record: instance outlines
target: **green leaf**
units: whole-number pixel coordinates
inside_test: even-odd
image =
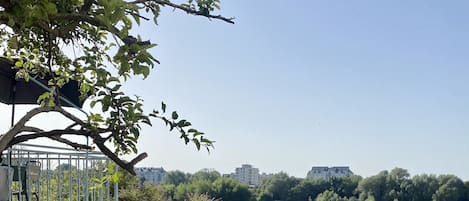
[[[18,38],[16,37],[12,37],[8,39],[8,42],[9,48],[16,49],[18,49]],[[20,66],[22,65],[22,60],[18,60],[21,61],[21,65]]]
[[[172,118],[173,120],[177,120],[179,116],[178,115],[176,111],[175,110],[172,114]]]
[[[57,9],[55,4],[50,2],[46,2],[44,6],[47,10],[47,12],[53,14],[57,13]]]
[[[204,143],[211,144],[214,142],[205,138],[201,138],[200,141]]]
[[[121,87],[123,85],[118,84],[116,85],[111,89],[114,91],[118,91]]]
[[[15,62],[15,66],[18,67],[22,67],[23,65],[23,60],[19,60]]]
[[[187,136],[183,135],[180,137],[184,138],[185,142],[185,144],[188,144],[190,140]]]
[[[161,108],[164,114],[166,111],[166,105],[163,101],[161,104]]]
[[[111,178],[111,181],[115,183],[117,183],[119,180],[119,175],[116,173],[114,173]]]
[[[120,82],[120,80],[116,77],[110,77],[108,80],[108,82]]]
[[[15,24],[15,20],[11,18],[9,18],[8,22],[8,26],[13,27]]]
[[[196,146],[198,151],[199,149],[200,151],[200,145],[201,147],[199,140],[198,140],[194,138],[193,140],[192,138],[192,140]]]
[[[55,105],[55,101],[54,103],[53,99],[49,99],[47,106],[50,107],[54,107]]]
[[[184,127],[184,126],[186,122],[186,120],[182,119],[184,120],[181,120],[176,124],[180,127]]]
[[[142,122],[150,126],[152,126],[152,124],[149,118],[147,117],[142,117]],[[151,114],[150,115],[151,117]]]
[[[52,95],[48,92],[46,92],[42,94],[38,97],[37,103],[41,105],[45,105],[45,101]]]
[[[93,108],[96,104],[97,102],[93,100],[93,101],[90,102],[90,107]]]

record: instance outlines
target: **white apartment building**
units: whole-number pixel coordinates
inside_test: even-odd
[[[162,168],[145,167],[141,167],[139,168],[135,168],[135,171],[137,175],[142,183],[147,182],[149,182],[155,184],[159,184],[161,183],[163,178],[166,173],[166,171],[161,167]]]
[[[349,167],[344,166],[342,167],[329,167],[313,166],[311,170],[307,173],[307,177],[310,178],[324,178],[341,177],[352,176],[353,174]]]
[[[229,176],[231,177],[238,180],[238,181],[246,184],[250,186],[256,186],[260,184],[261,180],[258,168],[255,168],[251,165],[247,164],[243,164],[242,167],[239,167],[235,169],[235,173],[233,173]]]

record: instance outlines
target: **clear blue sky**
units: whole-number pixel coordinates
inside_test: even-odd
[[[181,12],[164,9],[158,27],[147,24],[139,29],[139,34],[159,44],[152,52],[162,62],[145,81],[132,80],[126,90],[145,97],[147,109],[159,107],[161,100],[165,101],[171,109],[175,109],[216,142],[216,148],[210,155],[205,152],[196,152],[194,146],[185,146],[176,134],[169,134],[163,126],[146,127],[141,138],[140,150],[148,152],[151,156],[140,164],[144,166],[162,166],[168,170],[178,169],[191,172],[204,168],[213,168],[227,174],[243,163],[249,163],[268,173],[284,171],[294,176],[304,177],[311,166],[350,166],[355,173],[365,176],[375,174],[382,170],[401,166],[413,173],[453,174],[469,180],[469,70],[469,1],[430,1],[426,0],[404,1],[316,1],[302,0],[289,2],[258,0],[225,0],[222,5],[224,15],[237,17],[234,25],[199,17],[189,16]],[[2,116],[8,109],[2,105]]]

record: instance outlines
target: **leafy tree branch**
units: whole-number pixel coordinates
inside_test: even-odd
[[[130,95],[121,89],[128,79],[137,76],[146,79],[155,65],[160,63],[149,51],[155,44],[137,35],[128,34],[135,26],[139,26],[141,20],[149,20],[152,14],[155,24],[163,6],[184,11],[189,14],[234,24],[234,19],[214,14],[220,7],[220,0],[189,0],[179,5],[168,0],[137,0],[133,1],[117,0],[0,0],[0,52],[16,72],[16,77],[27,81],[32,77],[47,79],[47,84],[51,91],[38,96],[38,102],[41,106],[30,111],[9,130],[0,137],[0,151],[18,143],[38,138],[48,138],[68,145],[78,149],[91,149],[91,146],[73,142],[65,137],[72,135],[89,137],[100,150],[120,166],[133,174],[133,166],[139,161],[146,157],[146,153],[139,154],[133,161],[125,162],[119,158],[125,155],[138,152],[136,147],[143,125],[152,126],[154,119],[161,121],[172,131],[177,131],[185,144],[193,143],[198,150],[205,147],[209,152],[214,142],[206,138],[204,133],[195,129],[189,121],[180,118],[177,112],[166,112],[166,104],[162,103],[160,108],[148,113],[144,111],[144,105],[142,97]],[[59,89],[72,80],[79,82],[81,98],[90,100],[90,106],[99,112],[89,113],[85,119],[81,119],[61,108]],[[69,127],[47,131],[25,125],[29,120],[40,113],[57,112],[73,122]],[[73,50],[73,55],[64,53],[64,49]],[[110,42],[109,37],[115,38],[115,42]]]

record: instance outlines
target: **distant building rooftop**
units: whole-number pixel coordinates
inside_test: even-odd
[[[351,176],[354,174],[353,173],[348,166],[338,166],[334,167],[320,166],[313,166],[309,172],[307,173],[307,177],[310,178],[323,178],[340,177],[344,177]]]
[[[158,168],[152,167],[138,167],[140,168],[135,168],[135,171],[137,175],[142,183],[147,182],[153,183],[154,184],[160,184],[166,172],[162,167]]]

